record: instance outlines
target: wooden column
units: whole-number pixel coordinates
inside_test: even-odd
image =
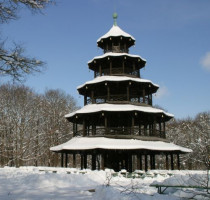
[[[107,120],[107,116],[105,114],[104,121],[105,130],[107,133],[108,124]]]
[[[73,168],[76,168],[76,156],[74,152],[73,155]]]
[[[130,100],[130,96],[129,85],[127,87],[127,101],[129,101]]]
[[[174,170],[174,165],[173,158],[173,154],[171,152],[171,170]]]
[[[139,120],[139,135],[141,135],[141,122]]]
[[[134,131],[135,119],[133,114],[132,116],[132,117],[131,121],[132,119],[131,124],[131,135],[134,135]]]
[[[152,171],[153,167],[153,156],[154,155],[150,154],[150,168]]]
[[[128,169],[129,167],[129,172],[132,172],[132,154],[129,153],[129,154],[128,158],[129,156],[129,161],[128,166],[129,164]]]
[[[63,167],[64,156],[62,152],[61,155],[61,167]]]
[[[145,155],[145,171],[148,171],[148,164],[147,161],[148,163],[147,154],[145,154]]]
[[[159,122],[159,137],[163,137],[162,136],[161,130],[162,132],[161,127],[161,122]]]
[[[85,93],[84,98],[84,105],[87,105],[87,95]]]
[[[83,119],[83,137],[86,136],[86,126],[85,119]]]
[[[144,124],[144,133],[145,137],[147,134],[147,126],[148,125]]]
[[[87,154],[85,152],[83,156],[84,162],[84,168],[87,169]]]
[[[94,154],[92,154],[92,170],[96,170],[96,155]]]
[[[107,85],[107,96],[108,102],[110,99],[110,87],[111,86]]]
[[[67,169],[68,161],[68,155],[69,154],[65,153],[65,166]]]
[[[140,154],[138,152],[137,157],[137,170],[141,169],[140,168]]]
[[[94,90],[91,90],[91,99],[92,103],[95,103],[94,94]]]
[[[112,75],[112,61],[110,61],[110,75]]]
[[[169,165],[168,154],[166,154],[166,170],[169,170]]]
[[[102,153],[101,156],[101,170],[104,170],[105,169],[104,164],[104,153]]]
[[[133,71],[135,71],[135,62],[134,60],[132,64],[133,66]]]
[[[84,169],[84,158],[83,153],[80,154],[81,158],[81,170]]]
[[[177,169],[180,170],[180,158],[178,152],[177,155]]]
[[[102,68],[100,63],[99,68],[99,73],[101,77],[102,75]]]
[[[142,93],[143,91],[143,103],[145,103],[145,89],[144,87]]]
[[[122,65],[123,71],[122,69],[124,75],[125,71],[125,61],[123,59]]]
[[[166,138],[165,129],[165,122],[163,122],[163,138]]]
[[[153,129],[153,136],[156,136],[156,117],[154,116]]]
[[[73,123],[73,137],[74,137],[76,132],[75,123]]]

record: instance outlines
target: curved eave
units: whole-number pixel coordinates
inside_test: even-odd
[[[83,93],[82,91],[86,90],[86,87],[90,87],[88,86],[98,84],[104,83],[115,82],[125,82],[138,83],[148,84],[148,88],[150,84],[150,86],[152,91],[154,91],[153,93],[157,91],[159,87],[157,84],[152,83],[152,81],[144,79],[128,77],[124,76],[101,76],[89,81],[88,81],[82,85],[78,86],[77,89],[81,95]]]
[[[74,112],[65,115],[65,118],[70,119],[75,117],[78,115],[83,115],[92,113],[107,112],[132,112],[132,111],[148,113],[155,113],[164,115],[168,120],[174,117],[174,115],[167,113],[164,111],[160,109],[147,106],[139,106],[128,104],[111,104],[106,103],[102,104],[91,104],[87,105],[80,109]]]
[[[146,60],[145,59],[140,57],[139,55],[135,55],[126,53],[117,53],[110,52],[103,54],[104,55],[94,57],[92,60],[88,61],[88,65],[90,66],[94,61],[97,62],[97,60],[102,59],[108,59],[108,57],[121,57],[125,56],[123,57],[135,58],[140,61],[144,63],[145,64],[146,64]]]
[[[56,152],[68,151],[85,150],[101,149],[112,150],[146,150],[150,151],[167,152],[171,152],[188,153],[192,152],[192,150],[187,148],[182,147],[174,144],[161,141],[147,141],[131,139],[117,139],[101,137],[75,137],[73,138],[67,142],[57,146],[51,147],[50,150]]]

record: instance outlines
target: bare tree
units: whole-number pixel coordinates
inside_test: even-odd
[[[20,44],[18,44],[14,43],[13,47],[9,49],[10,48],[7,48],[5,43],[5,39],[1,38],[1,34],[0,36],[0,76],[9,76],[18,81],[23,80],[26,75],[31,74],[42,71],[43,65],[44,67],[44,62],[32,57],[27,56],[24,54],[25,50]],[[18,19],[18,13],[23,6],[24,8],[24,6],[28,8],[33,12],[40,12],[48,5],[54,1],[52,0],[0,0],[0,24],[7,23],[12,20],[14,20]]]
[[[71,138],[70,129],[71,125],[64,117],[65,114],[76,109],[76,102],[73,97],[60,90],[48,90],[42,95],[36,93],[31,89],[23,85],[5,84],[0,87],[0,165],[3,166],[7,165],[11,166],[32,165],[58,165],[59,163],[57,155],[53,154],[49,151],[49,147],[65,142]]]

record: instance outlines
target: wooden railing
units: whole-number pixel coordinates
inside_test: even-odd
[[[87,99],[87,104],[91,104],[96,103],[98,104],[103,103],[112,102],[129,101],[133,103],[138,103],[142,104],[143,103],[148,105],[152,105],[152,99],[148,98],[149,97],[145,96],[144,100],[143,97],[130,96],[128,100],[128,98],[127,95],[122,94],[118,95],[110,95],[109,99],[108,100],[108,96],[98,96],[92,99],[90,98]]]
[[[101,73],[103,74],[101,74],[102,76],[107,75],[117,75],[126,74],[131,75],[135,77],[139,77],[140,78],[139,70],[134,70],[134,71],[128,68],[126,68],[123,70],[122,66],[121,68],[117,68],[113,67],[110,72],[110,69],[102,69]],[[95,72],[95,77],[96,77],[100,76],[100,72],[98,71]]]
[[[129,127],[107,127],[109,128],[101,127],[100,128],[96,127],[95,129],[89,128],[90,129],[81,130],[77,131],[74,135],[75,136],[94,136],[113,135],[127,135],[144,136],[150,136],[162,138],[165,138],[165,134],[164,131],[160,131],[159,129],[148,129],[133,127],[135,128]]]

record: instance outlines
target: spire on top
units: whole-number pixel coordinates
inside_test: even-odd
[[[117,26],[117,18],[118,16],[116,12],[114,12],[113,15],[114,22],[114,26]]]

